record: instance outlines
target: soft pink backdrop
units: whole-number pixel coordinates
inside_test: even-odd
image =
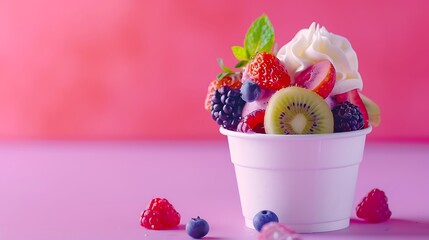
[[[368,138],[380,140],[429,140],[429,105],[425,99],[428,94],[429,34],[426,28],[429,22],[429,1],[419,0],[394,1],[389,0],[335,1],[302,0],[288,1],[224,1],[108,0],[103,1],[93,0],[61,1],[0,0],[0,139],[32,139],[37,138],[60,139],[104,139],[221,138],[217,127],[203,108],[207,85],[219,71],[215,58],[223,57],[228,65],[235,63],[229,46],[241,44],[248,27],[254,19],[266,12],[275,27],[277,44],[282,45],[289,41],[299,29],[309,26],[313,20],[325,26],[329,31],[343,35],[350,40],[359,57],[359,69],[364,81],[364,92],[382,107],[382,123]]]

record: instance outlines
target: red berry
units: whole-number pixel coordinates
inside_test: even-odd
[[[169,203],[167,199],[161,198],[155,198],[150,201],[149,205],[146,210],[143,211],[141,215],[140,221],[140,225],[148,229],[152,229],[156,230],[172,228],[176,226],[180,223],[180,215],[170,203]]]
[[[295,79],[295,83],[299,86],[303,87],[319,94],[322,98],[326,98],[331,92],[335,84],[336,78],[335,76],[336,72],[334,67],[330,61],[325,60],[315,64],[296,74]]]
[[[261,109],[252,112],[247,115],[241,120],[240,121],[237,127],[237,131],[239,132],[250,133],[260,133],[265,134],[264,122],[265,110]]]
[[[276,240],[276,239],[280,240],[284,239],[285,240],[301,240],[300,236],[293,230],[290,229],[283,224],[276,222],[269,222],[263,226],[261,231],[259,235],[258,236],[258,240]]]
[[[391,216],[391,212],[388,207],[387,198],[384,192],[376,188],[369,192],[357,206],[356,211],[357,217],[361,218],[369,222],[375,223],[382,222],[388,220]]]
[[[359,107],[359,109],[361,112],[363,116],[364,122],[364,128],[367,128],[369,124],[369,117],[368,112],[359,94],[357,89],[354,89],[347,92],[340,94],[336,95],[336,101],[337,103],[341,103],[347,101]]]
[[[214,95],[214,93],[217,88],[217,84],[218,80],[214,80],[209,84],[205,100],[205,102],[204,106],[205,110],[210,111],[211,109],[212,102],[211,100]]]
[[[240,89],[242,85],[241,78],[242,78],[242,74],[240,73],[234,73],[236,74],[231,74],[224,77],[218,81],[217,80],[217,85],[216,89],[218,89],[224,86],[227,86],[232,89]]]
[[[226,76],[219,80],[216,79],[210,82],[205,100],[205,109],[210,112],[212,103],[211,100],[214,94],[215,90],[216,90],[224,86],[228,86],[232,89],[240,89],[242,84],[241,80],[242,74],[240,73],[234,73],[236,74],[231,74]]]
[[[265,52],[261,52],[256,54],[254,58],[249,62],[245,69],[245,76],[254,82],[258,84],[261,88],[273,90],[278,90],[282,88],[286,87],[290,85],[290,78],[286,69],[284,65],[277,57],[270,53]]]

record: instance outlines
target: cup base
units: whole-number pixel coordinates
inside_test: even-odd
[[[287,227],[294,230],[295,232],[300,233],[308,233],[325,232],[338,230],[343,229],[349,227],[350,221],[349,217],[345,219],[342,219],[337,221],[333,221],[324,223],[306,224],[286,224]],[[252,219],[245,218],[245,225],[250,228],[254,229],[253,223]]]

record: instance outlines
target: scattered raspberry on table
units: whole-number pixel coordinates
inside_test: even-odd
[[[377,223],[381,222],[386,221],[390,218],[392,213],[389,208],[387,201],[387,198],[384,192],[376,188],[369,192],[357,206],[356,211],[357,217],[361,218],[369,222],[373,223]]]
[[[175,209],[171,203],[169,203],[167,199],[161,198],[155,198],[150,201],[148,208],[142,212],[140,220],[140,225],[148,229],[159,230],[172,228],[176,226],[180,223],[180,219],[181,217],[179,213]]]

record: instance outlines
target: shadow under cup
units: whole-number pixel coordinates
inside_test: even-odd
[[[359,167],[363,157],[366,135],[371,132],[372,128],[368,128],[356,131],[340,133],[304,135],[282,135],[241,133],[220,128],[220,132],[228,138],[231,160],[234,165],[240,198],[241,206],[247,227],[253,228],[253,218],[260,210],[271,210],[278,215],[279,221],[299,233],[305,233],[331,231],[345,228],[349,226],[353,206],[355,190]]]

